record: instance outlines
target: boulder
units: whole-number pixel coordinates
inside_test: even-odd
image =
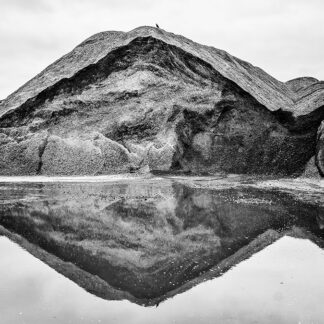
[[[73,138],[63,139],[57,136],[50,136],[42,157],[42,166],[41,170],[42,174],[51,175],[93,175],[99,173],[103,166],[102,154],[100,148],[96,146],[89,140],[81,140],[77,138]]]
[[[24,175],[36,175],[40,172],[41,161],[40,156],[42,149],[47,137],[47,132],[42,132],[37,134],[31,134],[30,136],[23,138],[15,139],[2,133],[0,136],[0,169],[2,175],[15,175],[19,176]]]

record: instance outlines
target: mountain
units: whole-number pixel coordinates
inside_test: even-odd
[[[140,27],[127,33],[114,31],[99,33],[86,40],[69,53],[51,65],[0,103],[0,174],[5,175],[75,175],[120,173],[141,171],[207,173],[221,172],[288,175],[292,176],[301,175],[311,169],[313,174],[324,174],[323,132],[320,124],[324,117],[324,83],[313,78],[301,78],[282,83],[262,70],[221,50],[195,43],[181,36],[151,27]]]

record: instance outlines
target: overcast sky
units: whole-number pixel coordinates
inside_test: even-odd
[[[159,24],[161,28],[187,37],[197,42],[223,49],[236,56],[262,68],[279,80],[284,81],[301,76],[312,76],[324,80],[324,0],[144,0],[0,0],[0,99],[4,98],[55,60],[70,50],[86,38],[97,32],[108,30],[117,30],[128,31],[138,26]]]

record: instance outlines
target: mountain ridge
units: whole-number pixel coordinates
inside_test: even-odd
[[[73,76],[78,71],[87,65],[96,63],[108,53],[118,47],[126,45],[137,37],[153,36],[169,44],[177,46],[202,59],[209,63],[226,77],[235,82],[245,90],[249,92],[250,89],[245,87],[249,80],[246,78],[241,82],[235,77],[233,67],[229,64],[233,63],[238,68],[243,67],[240,72],[244,78],[245,74],[244,68],[248,68],[250,72],[256,69],[255,76],[259,72],[261,76],[270,78],[271,87],[280,93],[289,91],[285,84],[275,79],[259,68],[247,62],[237,58],[229,54],[225,51],[208,46],[198,44],[182,36],[151,27],[139,27],[127,33],[114,31],[97,33],[78,45],[73,50],[56,61],[31,80],[26,83],[6,99],[4,105],[7,107],[15,103],[22,104],[22,100],[30,99],[34,94],[27,97],[22,96],[20,100],[19,93],[27,87],[27,95],[30,87],[34,88],[39,77],[43,88],[36,89],[38,92],[53,84],[60,79]],[[282,109],[292,104],[291,99],[282,97],[279,105],[275,107],[269,103],[268,109],[273,110]],[[60,66],[56,66],[60,63],[71,59],[73,60],[74,66],[69,66],[70,71],[65,71],[63,66],[63,71],[59,70]],[[78,60],[85,57],[86,53],[88,60],[84,60],[84,64]],[[55,73],[54,80],[49,80],[50,76],[51,73]],[[259,98],[255,92],[256,97],[264,104],[265,98]],[[212,65],[214,60],[219,66]],[[258,85],[261,92],[262,87]],[[46,74],[47,78],[43,79]],[[226,59],[228,61],[226,67]],[[95,44],[95,47],[90,46]],[[88,48],[90,53],[87,52]]]

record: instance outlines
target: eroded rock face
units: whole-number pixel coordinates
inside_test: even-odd
[[[38,174],[41,167],[41,150],[45,143],[47,137],[46,132],[41,132],[34,134],[30,134],[26,136],[13,138],[9,135],[3,134],[5,133],[0,134],[0,169],[2,175],[34,175]]]
[[[49,137],[46,147],[42,156],[42,172],[45,174],[61,174],[78,175],[83,174],[88,175],[92,175],[100,173],[110,173],[129,172],[136,163],[132,164],[132,160],[135,160],[124,147],[116,142],[109,139],[100,134],[93,133],[86,139],[73,137],[67,139],[63,139],[57,136],[53,136]]]
[[[65,140],[57,136],[50,136],[42,158],[43,163],[42,170],[45,174],[55,175],[56,174],[69,174],[73,175],[84,174],[88,174],[91,170],[95,175],[102,167],[103,161],[101,157],[101,152],[99,148],[93,145],[91,141],[72,139],[67,139]]]
[[[302,175],[301,175],[302,177],[311,178],[321,178],[320,172],[318,166],[317,168],[315,156],[313,156],[308,162],[306,165],[305,169]]]
[[[319,80],[315,78],[311,77],[301,77],[299,78],[293,79],[286,82],[286,84],[293,92],[297,93],[318,82],[319,82]]]
[[[317,153],[316,156],[316,164],[319,170],[321,175],[324,176],[324,122],[322,122],[321,126],[318,131]]]
[[[318,150],[317,136],[318,128],[324,116],[322,82],[314,80],[293,80],[286,85],[274,79],[261,70],[222,51],[196,44],[179,36],[149,28],[141,28],[129,33],[105,33],[96,35],[78,47],[5,100],[0,106],[0,151],[2,155],[0,174],[31,174],[88,175],[134,172],[141,170],[171,172],[213,173],[218,172],[298,175],[304,172],[307,162]],[[15,163],[9,166],[14,158]]]

